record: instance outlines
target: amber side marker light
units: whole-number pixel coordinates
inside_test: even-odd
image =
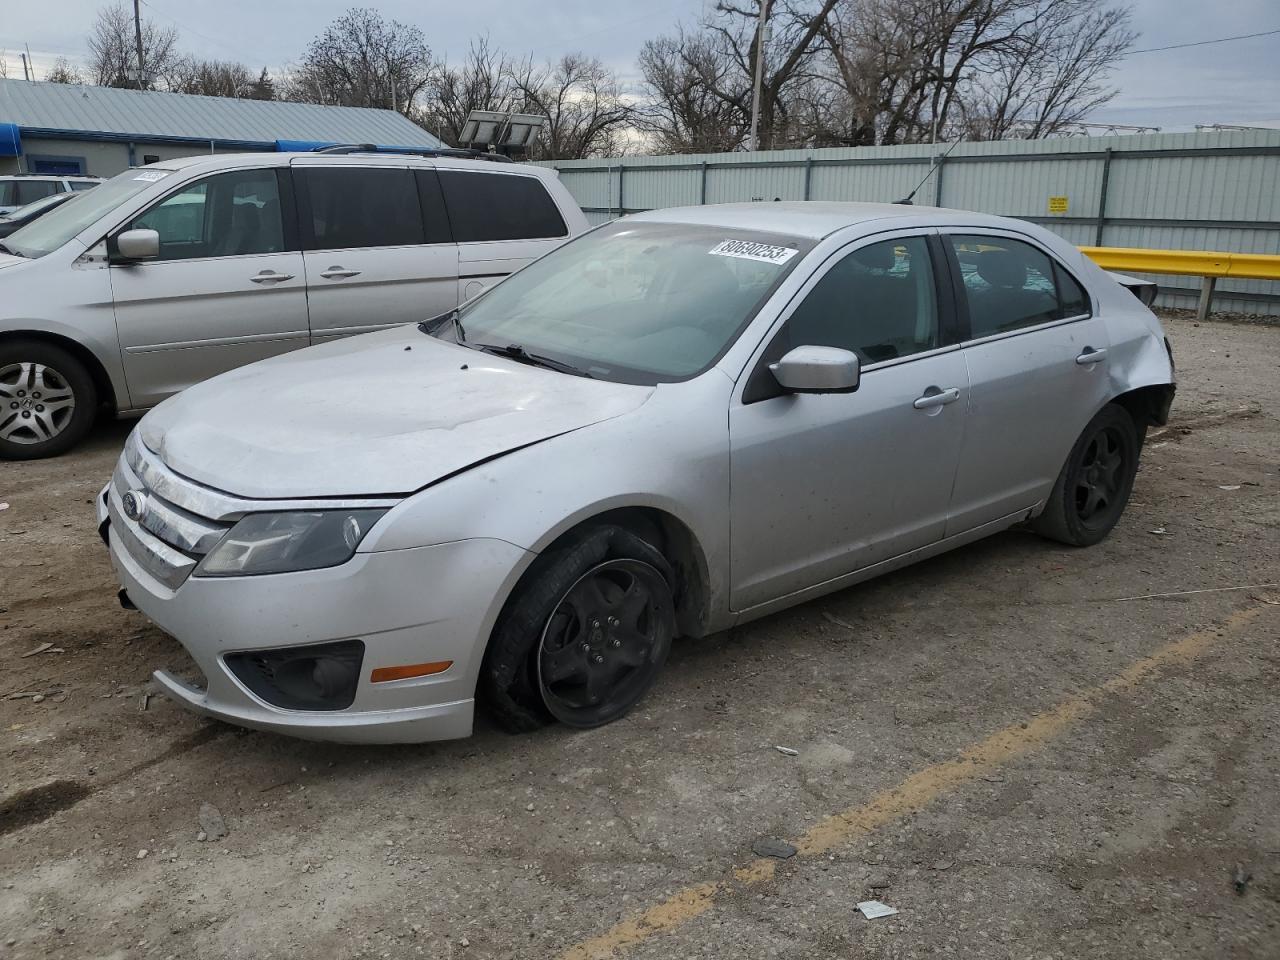
[[[427,663],[402,665],[374,669],[371,673],[371,682],[378,683],[427,676],[442,673],[452,666],[453,660]]]

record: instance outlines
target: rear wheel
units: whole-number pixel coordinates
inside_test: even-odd
[[[624,716],[652,686],[666,659],[676,629],[670,567],[657,548],[629,531],[612,525],[593,528],[541,556],[523,579],[497,621],[482,673],[480,692],[498,721],[512,731],[530,730],[553,719],[578,728],[597,727]]]
[[[1073,448],[1051,493],[1043,513],[1032,522],[1033,529],[1045,537],[1076,546],[1088,546],[1098,543],[1108,535],[1122,515],[1132,489],[1138,466],[1141,438],[1130,414],[1118,404],[1108,404],[1090,421]]]
[[[81,440],[92,426],[97,410],[97,391],[92,377],[81,362],[63,348],[37,340],[16,340],[0,344],[0,459],[35,459],[63,454]]]

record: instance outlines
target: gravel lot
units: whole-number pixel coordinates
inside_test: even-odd
[[[1275,958],[1280,956],[1280,718],[1280,328],[1170,321],[1181,383],[1172,426],[1150,437],[1130,510],[1108,542],[1076,552],[1016,531],[723,635],[678,644],[659,689],[627,720],[597,731],[508,736],[482,723],[473,739],[437,745],[369,749],[310,744],[203,721],[146,692],[154,666],[183,667],[181,649],[138,615],[120,609],[89,501],[107,477],[130,425],[106,424],[86,449],[57,460],[0,467],[0,715],[0,957],[80,958],[608,957],[822,958]],[[218,808],[229,834],[200,840],[202,803]],[[800,848],[791,859],[760,858],[751,848],[769,838]],[[867,921],[855,905],[874,898],[898,908],[899,915]]]

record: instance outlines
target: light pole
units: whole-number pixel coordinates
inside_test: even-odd
[[[752,113],[749,149],[755,152],[759,147],[759,126],[765,54],[765,45],[768,15],[772,0],[759,0],[760,6],[756,37],[757,48],[754,75],[754,89],[752,103]]]

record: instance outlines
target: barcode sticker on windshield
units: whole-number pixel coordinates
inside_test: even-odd
[[[161,180],[167,175],[168,171],[143,171],[136,175],[133,179],[137,181],[155,182]]]
[[[780,264],[786,262],[799,252],[796,249],[741,240],[725,240],[711,249],[708,254],[763,262]]]

